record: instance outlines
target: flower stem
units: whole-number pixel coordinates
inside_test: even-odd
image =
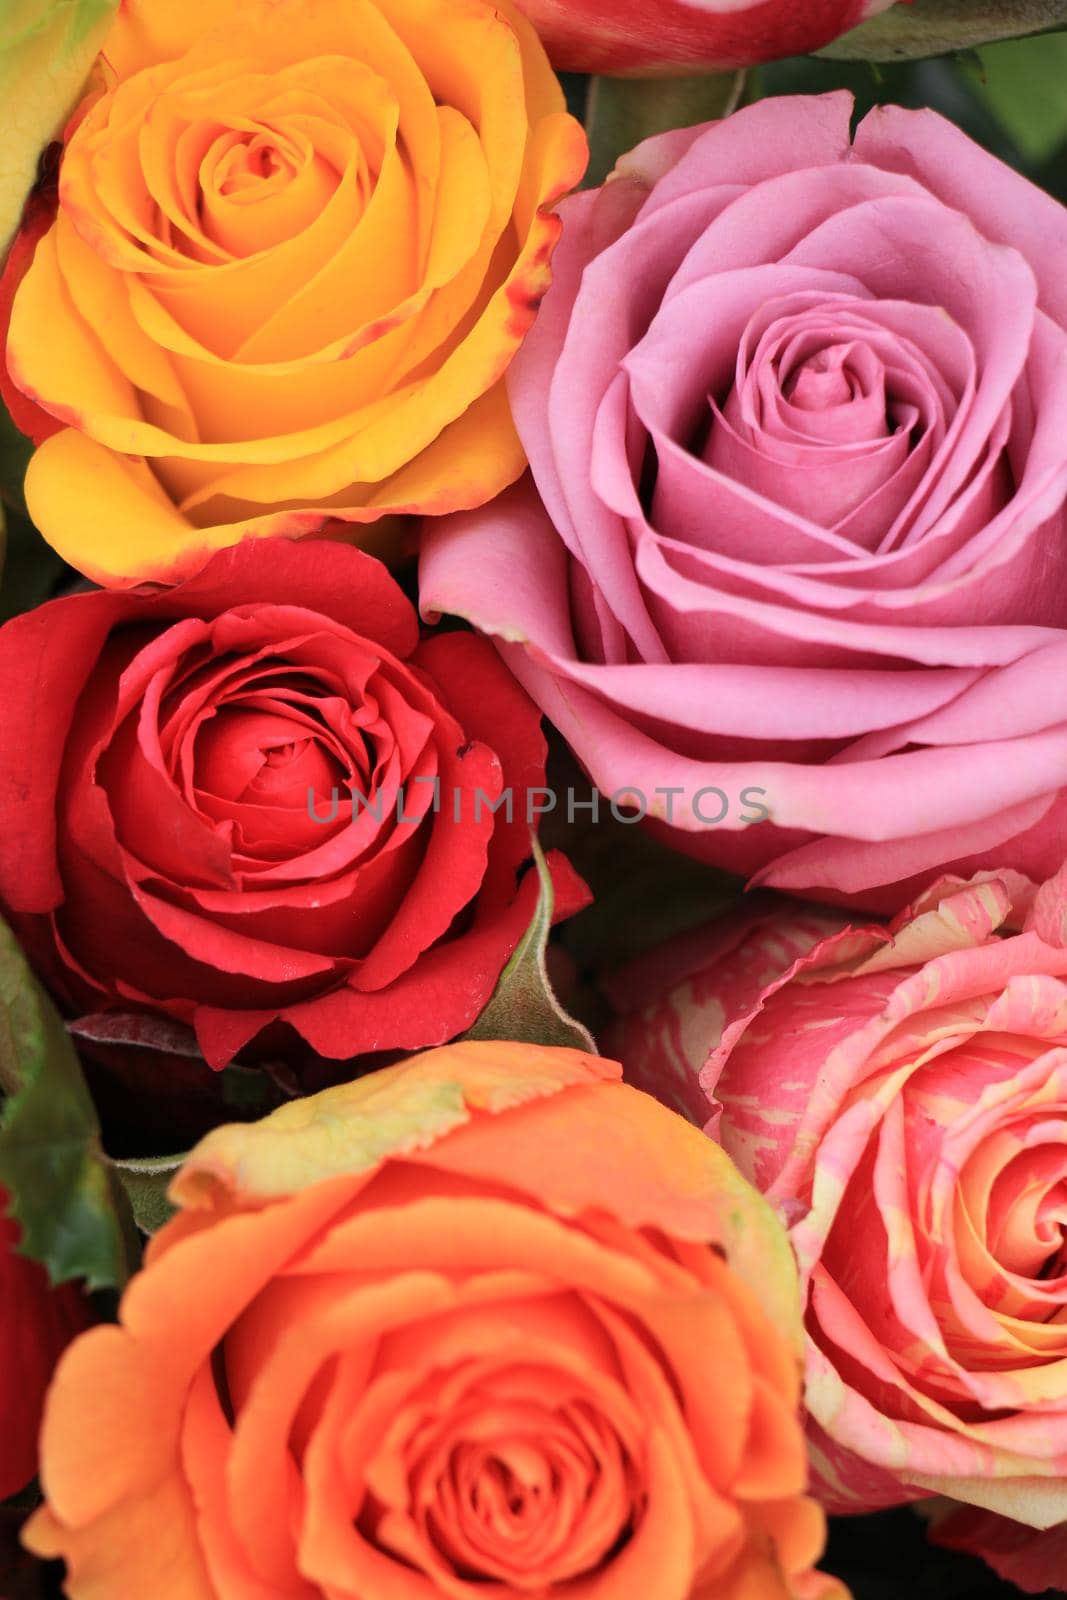
[[[592,151],[586,185],[602,183],[619,157],[645,138],[669,130],[727,116],[737,107],[744,89],[744,72],[709,73],[698,77],[642,79],[598,77],[591,82],[586,122]]]

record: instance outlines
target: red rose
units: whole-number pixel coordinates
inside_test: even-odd
[[[17,1253],[19,1226],[3,1214],[9,1201],[6,1192],[0,1188],[0,1428],[0,1502],[23,1489],[37,1470],[37,1440],[45,1391],[57,1360],[69,1341],[92,1321],[87,1300],[73,1284],[51,1289],[44,1268]]]
[[[517,0],[538,29],[557,69],[624,75],[657,75],[746,66],[768,60],[812,51],[891,6],[893,0]]]
[[[159,1010],[192,1025],[208,1063],[220,1068],[279,1018],[317,1053],[330,1058],[439,1044],[467,1029],[483,1007],[534,910],[536,883],[516,878],[529,853],[528,790],[543,783],[545,750],[538,715],[483,640],[459,632],[420,640],[414,610],[381,564],[346,545],[249,542],[215,556],[197,578],[168,591],[92,592],[52,602],[0,628],[0,897],[34,963],[62,1000],[78,1012]],[[558,911],[567,915],[584,902],[584,888],[563,859],[553,861]],[[489,809],[511,791],[513,814]]]

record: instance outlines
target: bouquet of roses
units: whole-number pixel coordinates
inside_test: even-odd
[[[0,1310],[0,1600],[888,1600],[1067,1593],[1067,0],[0,0]]]

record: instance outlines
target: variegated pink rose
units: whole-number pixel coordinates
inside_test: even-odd
[[[1067,1583],[1067,1521],[1047,1530],[1037,1531],[1015,1521],[974,1507],[960,1507],[935,1522],[930,1535],[934,1543],[952,1549],[981,1556],[998,1575],[1027,1594],[1044,1595],[1051,1589]]]
[[[1067,873],[1040,890],[1014,872],[942,881],[889,925],[854,926],[832,913],[767,901],[657,952],[615,986],[626,1010],[609,1041],[632,1081],[703,1121],[788,1221],[806,1287],[812,1453],[823,1496],[833,1510],[873,1509],[937,1494],[988,1509],[1040,1530],[1067,1521]]]

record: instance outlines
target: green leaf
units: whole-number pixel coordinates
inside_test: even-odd
[[[590,1032],[566,1013],[556,997],[546,968],[546,954],[554,907],[554,894],[550,870],[536,837],[530,839],[540,886],[538,902],[531,923],[502,974],[491,1001],[464,1038],[475,1040],[511,1040],[548,1046],[559,1046],[597,1054],[596,1047]]]
[[[21,1252],[45,1264],[53,1284],[80,1277],[91,1290],[123,1284],[133,1255],[122,1196],[101,1150],[99,1123],[73,1046],[58,1012],[34,978],[10,929],[0,920],[0,1086],[7,1097],[0,1108],[0,1181],[11,1197],[9,1212],[22,1224]]]
[[[818,53],[829,58],[888,61],[937,55],[964,50],[996,41],[1067,27],[1067,0],[913,0],[910,5],[898,4],[838,39]]]
[[[555,836],[551,842],[564,850],[593,893],[592,904],[563,925],[561,942],[583,971],[595,976],[611,970],[729,910],[743,899],[744,881],[685,856],[637,826],[623,826],[609,820],[577,837]]]
[[[33,452],[32,441],[20,432],[4,405],[0,402],[0,498],[13,510],[22,516],[26,515],[23,487],[26,469]]]
[[[42,538],[35,528],[23,517],[10,510],[6,516],[7,528],[6,553],[0,567],[0,625],[20,613],[34,608],[52,595],[60,578],[67,569],[62,559]]]
[[[985,48],[959,66],[977,98],[988,108],[1021,154],[1035,165],[1047,161],[1067,139],[1067,32],[1053,35],[1014,40]]]
[[[167,1190],[172,1179],[185,1159],[185,1154],[153,1158],[131,1158],[112,1161],[111,1165],[125,1192],[138,1228],[146,1235],[152,1235],[175,1214],[176,1208],[167,1197]]]
[[[698,77],[648,80],[594,77],[590,87],[586,120],[590,139],[590,162],[585,181],[587,188],[604,182],[619,158],[648,137],[675,128],[691,126],[728,115],[739,104],[745,85],[744,72],[707,73]]]
[[[77,100],[119,0],[0,0],[0,255],[5,253],[19,222],[24,202],[35,180],[41,151],[59,132]]]

